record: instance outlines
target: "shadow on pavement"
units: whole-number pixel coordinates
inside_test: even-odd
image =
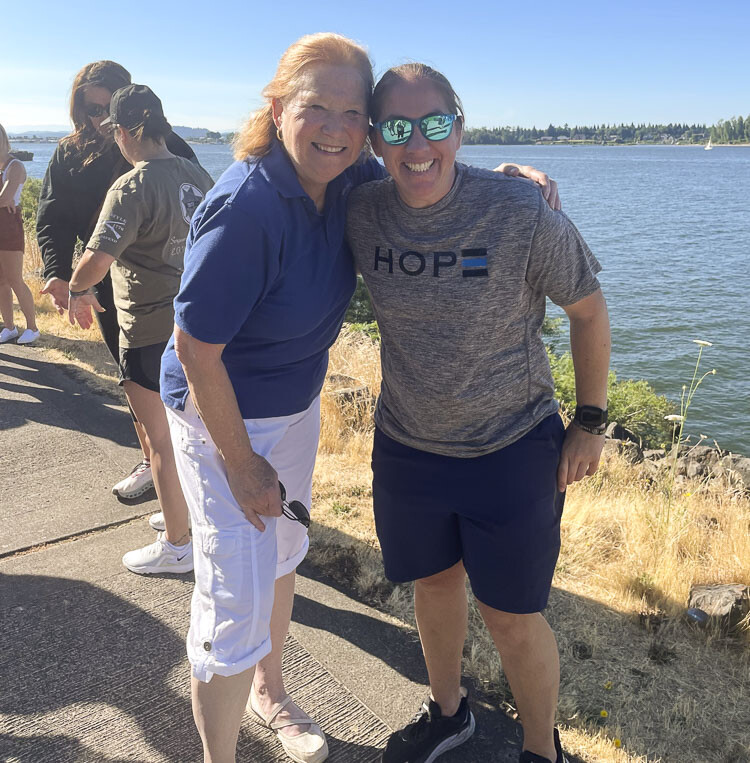
[[[86,760],[85,753],[80,748],[79,718],[67,708],[78,703],[106,703],[128,716],[138,727],[149,746],[169,760],[185,760],[189,750],[200,749],[200,741],[193,725],[189,702],[175,693],[169,673],[186,661],[183,640],[153,616],[120,597],[86,582],[45,576],[0,574],[1,630],[5,643],[0,655],[0,713],[15,716],[69,715],[71,735],[9,736],[15,747],[8,752],[23,760]]]
[[[127,416],[112,406],[125,403],[113,387],[111,399],[98,392],[93,392],[87,380],[94,375],[77,367],[41,360],[38,355],[21,357],[7,352],[0,352],[0,389],[3,393],[0,429],[10,429],[20,427],[31,422],[67,429],[71,429],[110,440],[124,446],[137,447],[137,442],[134,430]]]
[[[412,629],[395,625],[367,615],[330,606],[296,594],[292,620],[306,626],[324,630],[342,637],[365,652],[381,660],[402,675],[415,683],[429,684],[420,642],[417,633]],[[446,753],[440,757],[441,763],[456,763],[490,760],[494,763],[515,763],[520,753],[523,737],[521,725],[510,718],[499,706],[497,697],[489,694],[471,678],[464,676],[461,683],[469,689],[474,714],[477,722],[477,732],[469,741],[454,751]],[[325,584],[353,599],[369,606],[378,606],[356,590],[351,582],[343,576],[334,576],[306,559],[297,570],[301,575]],[[326,540],[338,539],[343,549],[355,548],[362,554],[372,553],[372,549],[354,538],[331,528],[326,528]],[[565,753],[570,763],[584,763],[578,757]],[[586,602],[588,608],[598,610],[602,607],[592,602]],[[551,604],[560,604],[553,589]],[[554,626],[554,616],[548,617]],[[404,724],[411,719],[404,717]]]
[[[136,750],[151,748],[151,756],[138,756],[138,760],[192,761],[200,759],[201,744],[193,722],[188,695],[189,672],[183,639],[157,618],[120,597],[83,581],[44,576],[0,574],[0,629],[4,641],[0,656],[0,714],[15,719],[15,726],[0,729],[0,760],[47,762],[96,760],[119,763],[125,747]],[[271,736],[242,730],[237,750],[251,752],[253,759],[275,760],[278,756],[278,742]],[[96,753],[85,745],[86,734],[91,735],[91,727],[83,733],[81,727],[96,722],[96,717],[86,717],[85,702],[114,708],[112,724],[100,724]],[[141,738],[123,747],[122,737],[135,724]],[[174,592],[163,591],[165,606],[174,602]],[[337,743],[345,762],[350,743]],[[112,736],[112,757],[107,756],[107,736]]]

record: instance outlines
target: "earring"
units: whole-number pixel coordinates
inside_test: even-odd
[[[277,127],[276,133],[277,139],[280,141],[278,142],[283,142],[282,134],[281,131],[280,127]]]

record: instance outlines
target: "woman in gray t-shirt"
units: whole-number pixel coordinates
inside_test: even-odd
[[[380,328],[383,382],[376,412],[373,495],[376,524],[388,577],[399,582],[414,580],[416,614],[430,678],[431,699],[413,721],[390,738],[383,763],[430,759],[467,740],[475,723],[460,684],[461,656],[466,633],[466,574],[497,647],[524,724],[522,763],[565,760],[554,725],[559,677],[556,641],[543,616],[560,545],[560,521],[566,486],[595,472],[603,444],[610,337],[606,307],[596,276],[600,266],[566,215],[548,208],[533,183],[456,163],[464,123],[461,103],[445,76],[422,64],[408,64],[388,71],[374,89],[371,142],[392,177],[356,188],[350,196],[347,233],[359,269],[369,289]],[[547,296],[564,308],[569,318],[579,406],[571,427],[563,429],[541,332]]]

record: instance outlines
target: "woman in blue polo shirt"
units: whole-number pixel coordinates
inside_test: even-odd
[[[295,569],[308,549],[306,526],[282,516],[281,480],[288,496],[309,506],[319,427],[319,395],[327,368],[328,350],[337,335],[356,282],[350,253],[344,242],[346,198],[351,187],[384,175],[376,160],[359,160],[368,131],[368,102],[373,83],[370,60],[363,48],[335,34],[305,36],[286,51],[264,95],[268,104],[252,116],[237,142],[237,162],[225,172],[194,217],[180,292],[175,302],[175,334],[163,357],[161,390],[169,415],[178,468],[193,525],[196,582],[187,647],[192,669],[194,714],[208,760],[233,760],[240,723],[255,674],[248,707],[256,721],[273,729],[293,761],[323,761],[329,752],[322,732],[285,694],[281,676],[281,652],[292,609]]]
[[[332,33],[305,36],[284,52],[273,81],[262,92],[268,104],[253,115],[237,140],[236,162],[224,173],[193,217],[180,292],[175,302],[175,333],[164,354],[160,388],[167,408],[178,471],[192,520],[196,580],[187,645],[192,668],[193,708],[207,761],[233,761],[244,704],[257,722],[273,730],[293,761],[318,763],[329,754],[323,733],[285,694],[281,670],[282,647],[291,617],[295,569],[308,550],[307,527],[282,515],[281,480],[289,497],[309,506],[319,430],[319,399],[328,361],[328,350],[337,335],[356,282],[350,252],[344,241],[347,196],[352,187],[385,175],[376,160],[362,158],[373,79],[367,52],[351,41]]]

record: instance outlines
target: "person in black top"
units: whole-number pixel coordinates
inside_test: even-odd
[[[116,179],[131,169],[112,138],[108,126],[100,127],[109,114],[111,96],[114,91],[131,83],[130,73],[123,67],[112,61],[105,60],[86,64],[74,78],[70,102],[70,116],[74,126],[73,132],[61,140],[47,168],[40,197],[37,221],[37,237],[44,265],[43,276],[45,283],[42,293],[49,294],[57,311],[61,314],[68,308],[68,285],[73,269],[73,260],[78,241],[85,244],[91,236],[108,189]],[[109,274],[95,287],[96,298],[105,311],[96,314],[103,338],[115,362],[119,363],[119,330],[112,292],[111,278]],[[113,487],[113,493],[123,498],[135,498],[153,487],[150,463],[150,454],[141,426],[133,415],[134,423],[143,452],[142,460],[131,473]],[[166,139],[167,149],[173,154],[198,163],[193,150],[173,131]]]

